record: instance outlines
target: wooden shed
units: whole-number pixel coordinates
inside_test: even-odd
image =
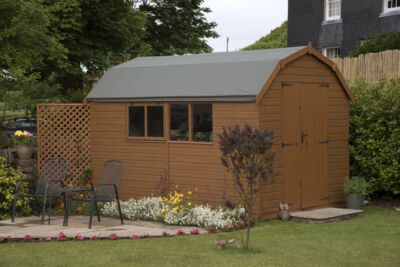
[[[171,191],[176,188],[193,191],[197,188],[198,200],[219,203],[223,197],[234,199],[235,193],[231,179],[220,162],[220,154],[217,136],[224,127],[243,126],[247,124],[254,128],[274,130],[276,140],[273,149],[276,155],[273,169],[279,174],[265,184],[258,200],[256,211],[258,218],[262,220],[277,217],[280,202],[288,202],[292,210],[337,205],[344,202],[343,183],[349,175],[349,153],[348,149],[349,127],[349,100],[353,102],[353,96],[334,63],[310,46],[304,47],[225,53],[160,57],[140,57],[110,69],[87,96],[91,115],[91,153],[94,177],[98,177],[104,160],[117,159],[125,161],[127,166],[119,192],[124,199],[149,196],[159,182],[161,173],[168,172],[167,185]]]

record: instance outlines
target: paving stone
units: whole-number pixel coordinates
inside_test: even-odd
[[[314,210],[294,212],[290,214],[290,220],[293,221],[300,222],[319,223],[334,222],[353,218],[358,216],[364,211],[358,210],[338,208],[322,208],[320,209],[314,209]]]
[[[11,223],[11,220],[0,221],[0,237],[10,236],[14,238],[21,238],[28,234],[36,238],[44,238],[49,237],[56,238],[60,232],[65,233],[68,237],[72,237],[78,234],[85,237],[89,237],[95,235],[98,237],[108,237],[113,233],[117,234],[120,237],[128,237],[133,234],[140,236],[144,236],[148,234],[151,236],[161,236],[163,231],[164,231],[173,236],[179,228],[180,229],[189,234],[192,229],[195,228],[199,229],[200,233],[207,233],[206,229],[193,226],[178,226],[166,225],[158,222],[136,221],[132,221],[124,220],[125,224],[121,225],[120,220],[113,218],[101,218],[101,222],[97,222],[97,218],[93,218],[92,229],[88,229],[89,216],[71,216],[69,219],[69,226],[66,227],[62,226],[63,220],[63,216],[53,217],[49,226],[46,219],[45,224],[40,224],[40,217],[33,217],[16,218],[15,223]]]

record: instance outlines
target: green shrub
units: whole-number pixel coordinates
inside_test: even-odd
[[[366,40],[361,44],[357,46],[354,52],[349,54],[352,57],[356,57],[362,54],[375,53],[382,52],[380,51],[393,50],[400,49],[400,32],[388,32],[378,36],[375,34],[373,34]]]
[[[356,177],[353,177],[349,180],[345,182],[344,186],[344,190],[346,194],[355,194],[360,196],[364,196],[368,195],[368,184],[364,178],[355,176]]]
[[[20,171],[15,169],[8,165],[6,159],[0,156],[0,219],[9,218],[12,212],[14,196],[17,181],[25,178],[25,175]],[[26,198],[19,198],[17,202],[17,209],[18,213],[24,215],[30,213],[31,210],[29,205],[30,199]],[[22,183],[20,187],[20,193],[24,193],[28,190],[28,186],[26,183]]]
[[[376,84],[369,84],[359,80],[351,87],[356,101],[350,107],[350,150],[351,176],[363,176],[371,186],[371,194],[391,197],[400,194],[400,85],[399,80],[395,80],[388,82],[384,79]]]

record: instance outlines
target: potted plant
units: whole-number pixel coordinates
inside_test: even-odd
[[[13,135],[12,138],[14,146],[17,148],[17,152],[19,159],[23,160],[27,160],[31,158],[33,153],[32,147],[31,147],[33,140],[34,136],[30,132],[17,130]]]
[[[345,182],[344,186],[344,190],[346,195],[346,200],[347,208],[350,209],[361,209],[363,205],[364,200],[368,193],[368,184],[366,180],[364,178],[355,176],[356,177],[353,177],[349,180]]]

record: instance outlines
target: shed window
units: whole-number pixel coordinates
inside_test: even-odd
[[[193,140],[195,141],[199,141],[208,142],[212,141],[212,105],[210,104],[193,104],[192,107],[192,113],[193,135]]]
[[[323,47],[323,52],[324,56],[328,57],[329,58],[336,58],[340,57],[340,47],[325,47],[324,49]]]
[[[164,137],[164,110],[163,106],[160,106],[133,106],[129,107],[129,137],[156,137],[160,138]]]
[[[341,18],[341,0],[326,0],[325,5],[326,12],[325,16],[326,20],[336,20]]]
[[[170,141],[185,141],[208,142],[213,142],[212,125],[212,104],[170,104]]]
[[[385,0],[384,8],[384,12],[388,12],[396,10],[400,10],[400,0]]]
[[[145,107],[141,106],[135,106],[129,108],[129,136],[140,137],[144,137],[145,135],[145,122]]]
[[[187,104],[172,104],[174,105],[170,105],[170,139],[174,141],[185,141],[189,140],[189,109]]]

